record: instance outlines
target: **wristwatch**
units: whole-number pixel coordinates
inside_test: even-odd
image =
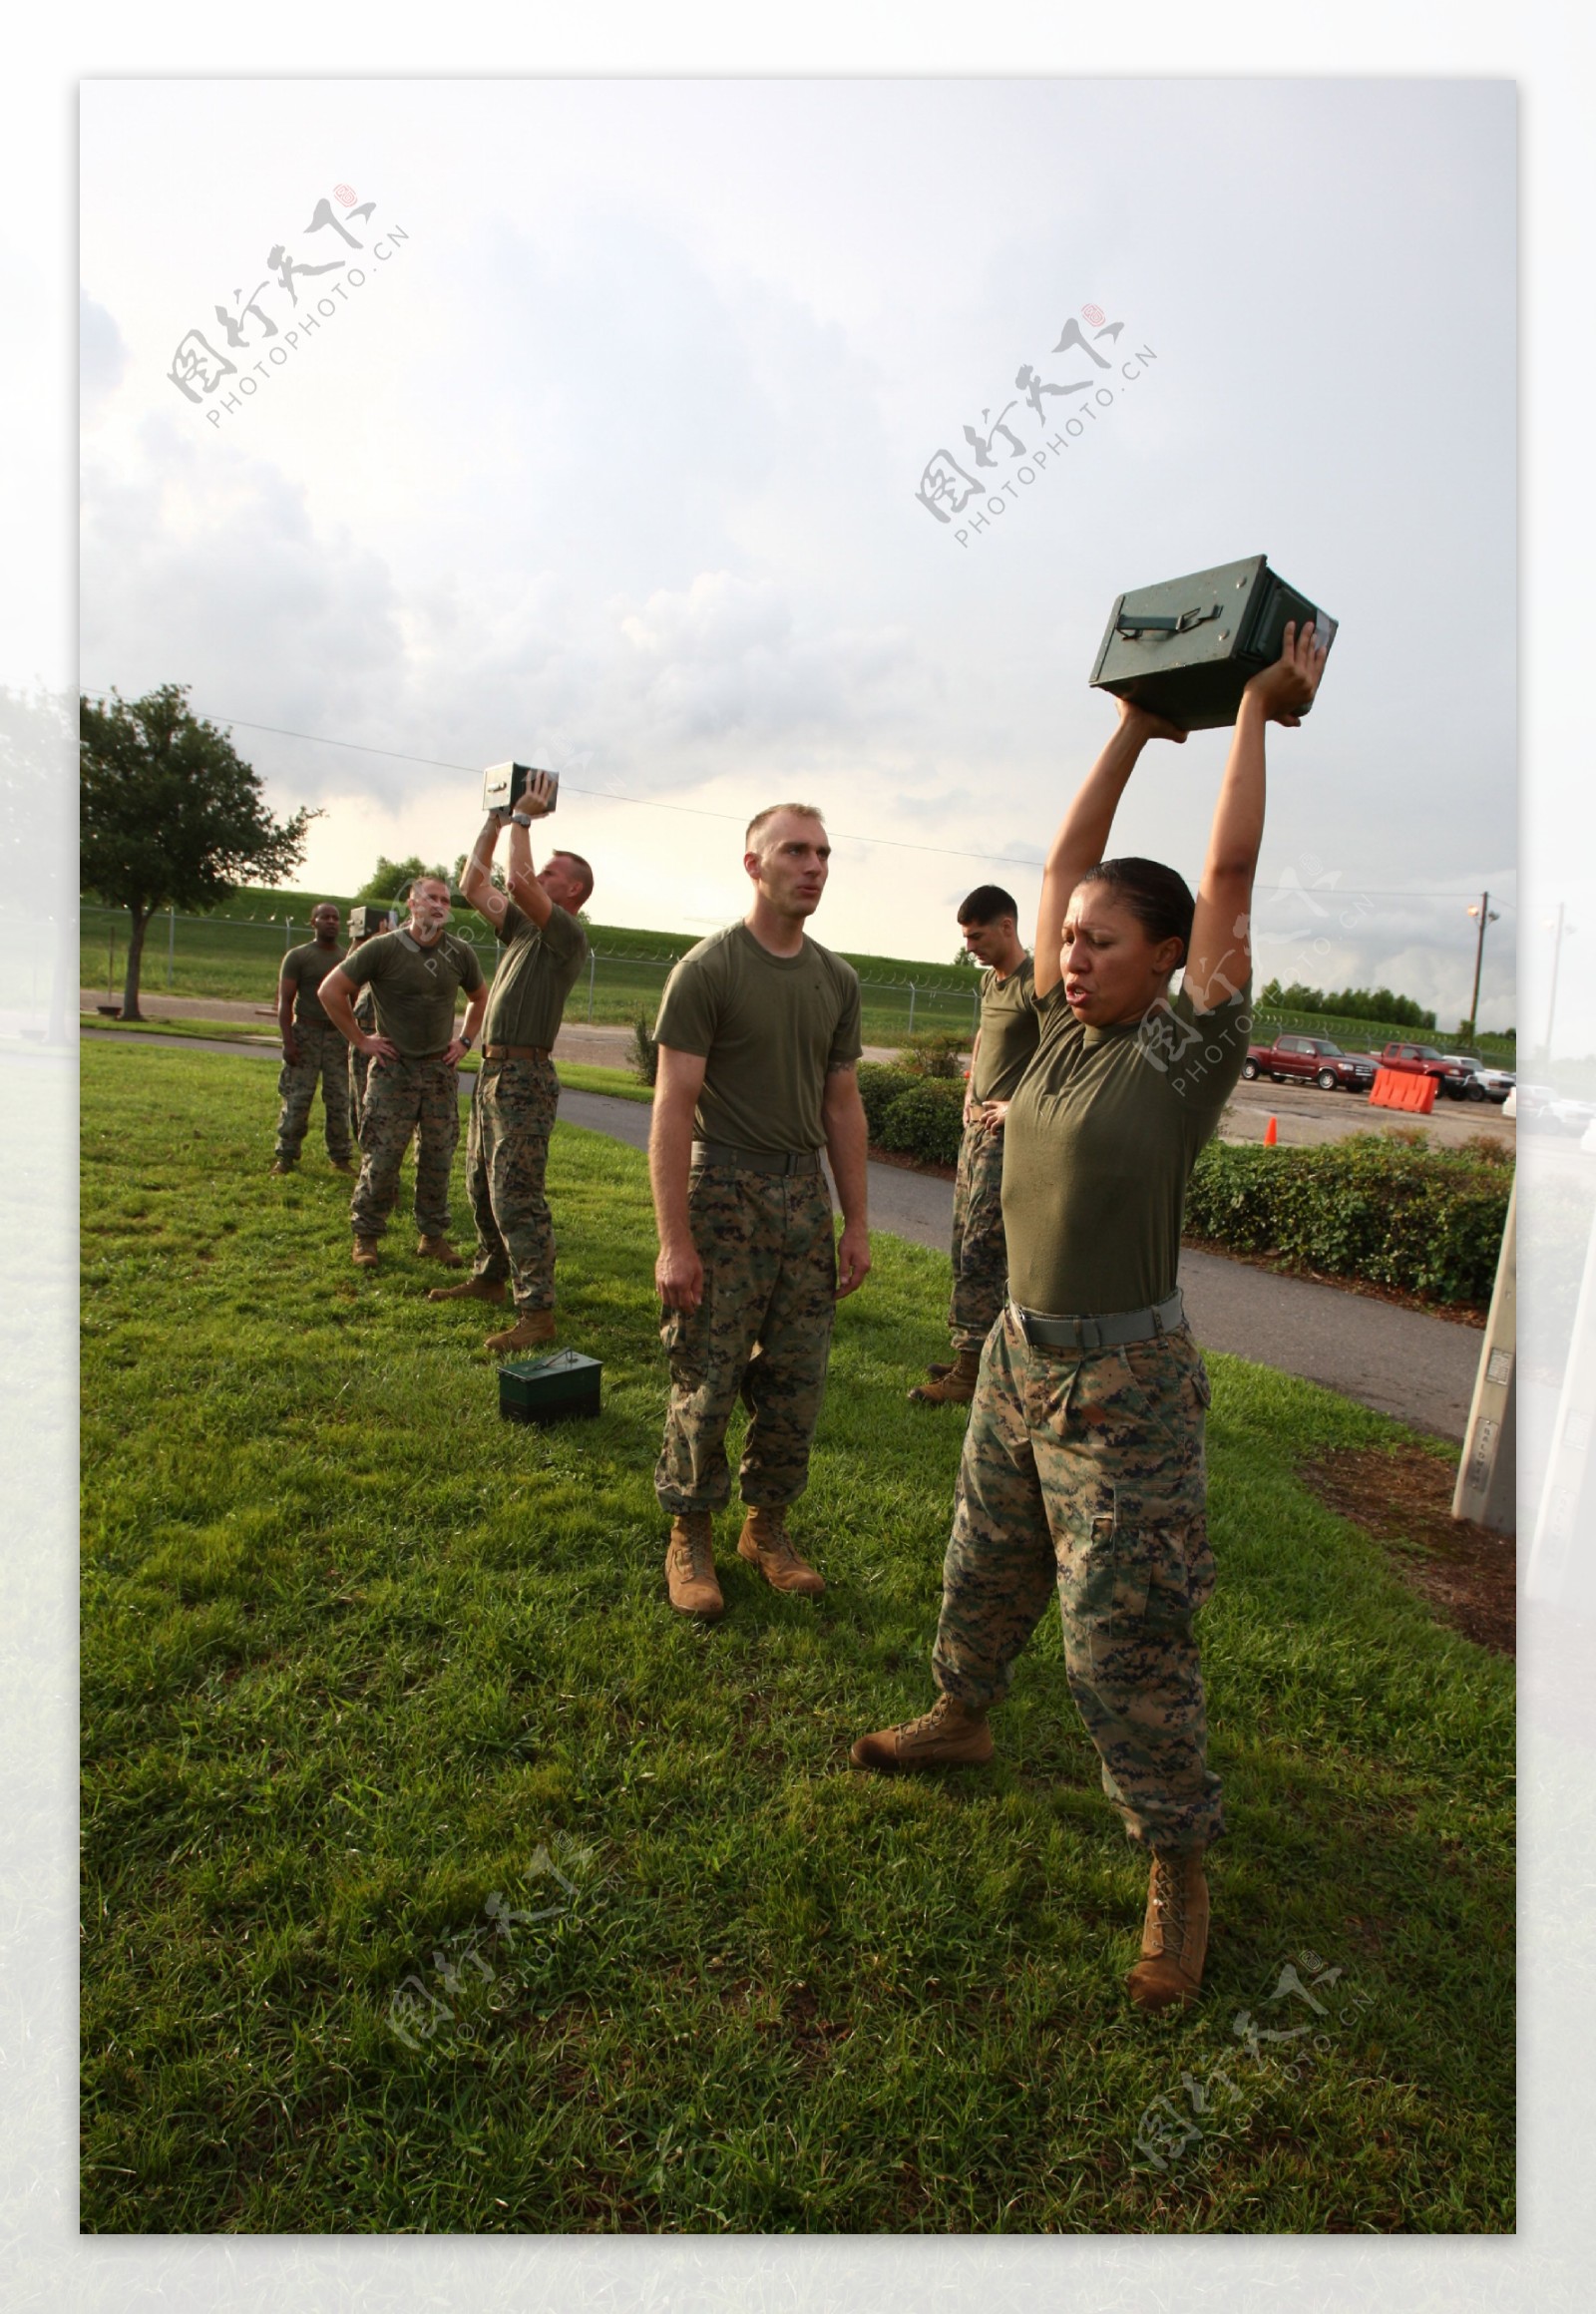
[[[462,1035],[458,1040],[463,1051],[469,1050],[473,1048],[474,1040],[470,1035]]]
[[[517,825],[529,830],[533,823],[531,816],[518,812],[512,812],[510,816]]]

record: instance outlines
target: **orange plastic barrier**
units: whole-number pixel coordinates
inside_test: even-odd
[[[1407,1071],[1379,1067],[1369,1098],[1371,1105],[1427,1114],[1433,1110],[1438,1082],[1433,1076]]]

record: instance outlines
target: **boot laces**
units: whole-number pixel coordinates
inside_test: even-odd
[[[688,1576],[694,1580],[702,1580],[712,1573],[712,1537],[706,1522],[683,1522],[676,1544],[677,1555],[686,1557]]]
[[[1170,1862],[1154,1856],[1152,1895],[1163,1951],[1179,1950],[1183,1944],[1187,1921],[1187,1879],[1181,1861]]]

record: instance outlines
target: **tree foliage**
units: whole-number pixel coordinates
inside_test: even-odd
[[[302,807],[283,822],[271,817],[255,770],[236,753],[227,734],[189,710],[188,686],[172,683],[130,702],[113,690],[108,701],[80,700],[80,873],[82,888],[110,905],[127,909],[131,921],[123,1018],[139,1019],[139,979],[146,928],[154,911],[170,907],[200,915],[252,877],[270,883],[290,874],[303,861],[306,827],[316,814]]]
[[[454,889],[459,879],[445,863],[425,863],[418,854],[397,863],[380,854],[372,874],[352,897],[355,903],[377,903],[394,900],[417,878],[423,877],[440,879]]]
[[[1417,1002],[1383,987],[1374,990],[1348,989],[1326,992],[1297,981],[1284,988],[1278,979],[1270,979],[1263,988],[1258,1002],[1267,1007],[1372,1020],[1393,1025],[1432,1029],[1436,1026],[1435,1012],[1420,1007]]]

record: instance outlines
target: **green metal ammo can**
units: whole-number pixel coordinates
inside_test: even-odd
[[[1330,642],[1338,622],[1272,571],[1263,555],[1122,594],[1115,602],[1091,675],[1091,684],[1127,699],[1189,731],[1233,724],[1250,676],[1279,658],[1287,621],[1314,621],[1319,639]]]
[[[600,1410],[601,1362],[573,1350],[561,1350],[533,1359],[508,1362],[499,1367],[500,1411],[503,1418],[543,1424],[573,1416],[597,1415]]]

